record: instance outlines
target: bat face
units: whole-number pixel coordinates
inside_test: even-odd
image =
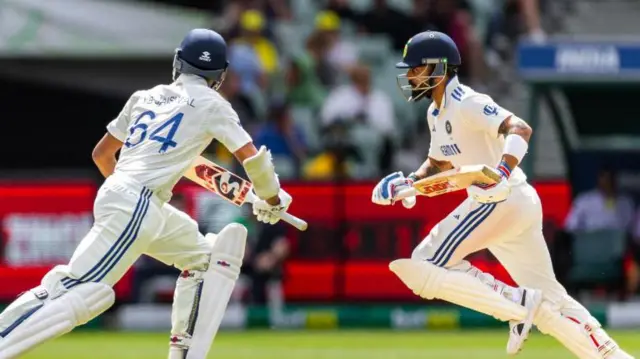
[[[416,191],[423,195],[431,197],[468,188],[470,186],[477,183],[492,184],[499,182],[501,180],[499,175],[486,166],[482,165],[475,165],[473,166],[465,166],[442,172],[415,182],[413,185]]]
[[[251,183],[232,173],[219,166],[204,164],[199,164],[194,169],[196,175],[200,181],[198,181],[208,189],[237,205],[241,205],[245,202],[247,194],[251,188]]]

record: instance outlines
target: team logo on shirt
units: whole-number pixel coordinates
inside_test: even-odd
[[[449,133],[449,136],[452,132],[452,126],[450,122],[450,121],[447,120],[445,124],[445,129],[448,135]]]
[[[490,105],[485,105],[483,111],[483,113],[487,116],[496,116],[498,113],[498,106],[494,104]]]

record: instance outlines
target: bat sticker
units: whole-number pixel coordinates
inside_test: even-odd
[[[237,205],[241,205],[245,202],[247,194],[251,188],[251,183],[228,171],[221,167],[215,166],[209,166],[205,164],[201,164],[195,167],[195,172],[198,177],[204,181],[208,189],[227,199]]]

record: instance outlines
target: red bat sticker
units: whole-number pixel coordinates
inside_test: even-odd
[[[212,191],[222,196],[237,205],[241,205],[244,203],[247,194],[251,188],[251,183],[228,171],[221,167],[202,164],[195,167],[195,173],[200,179],[204,180],[208,188]]]
[[[441,182],[439,183],[434,183],[423,187],[423,191],[425,194],[429,194],[446,190],[451,187],[448,182]]]

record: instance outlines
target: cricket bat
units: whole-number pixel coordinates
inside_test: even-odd
[[[194,160],[189,169],[182,175],[199,185],[217,194],[226,200],[238,206],[242,206],[245,203],[253,203],[260,199],[252,192],[252,183],[201,156]],[[307,222],[288,213],[282,213],[281,220],[285,221],[301,231],[305,231],[308,225]]]
[[[413,183],[413,188],[402,191],[398,194],[398,199],[419,195],[433,197],[467,188],[476,183],[491,184],[498,183],[501,179],[500,175],[496,173],[493,169],[485,165],[472,165],[468,166],[462,166],[449,170],[424,178]]]

